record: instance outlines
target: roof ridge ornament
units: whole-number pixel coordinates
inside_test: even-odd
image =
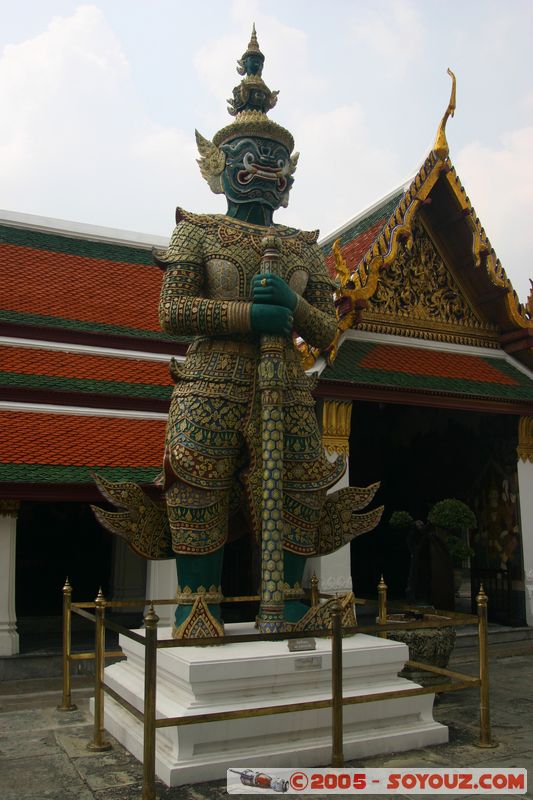
[[[453,118],[456,107],[456,77],[449,67],[446,71],[452,79],[452,86],[450,100],[447,107],[438,129],[437,134],[433,148],[433,150],[439,158],[444,159],[449,155],[449,148],[445,133],[445,129],[448,118],[452,116]]]

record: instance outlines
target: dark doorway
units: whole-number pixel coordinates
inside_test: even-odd
[[[428,512],[434,503],[444,498],[456,498],[468,504],[481,520],[484,494],[488,465],[513,463],[516,468],[517,417],[433,408],[354,402],[350,443],[350,484],[367,485],[375,481],[382,483],[375,502],[386,506],[382,521],[377,529],[356,539],[352,544],[352,573],[356,595],[375,597],[380,574],[384,575],[391,597],[404,598],[409,562],[409,556],[403,534],[389,527],[388,521],[393,511],[406,510],[416,519],[426,520]]]
[[[59,616],[62,612],[62,589],[67,575],[73,588],[73,600],[85,601],[95,599],[99,586],[108,597],[111,570],[112,550],[111,536],[97,523],[87,503],[64,503],[22,502],[17,525],[16,589],[16,610],[18,618],[27,617]]]

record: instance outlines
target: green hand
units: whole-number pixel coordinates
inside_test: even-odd
[[[284,306],[253,303],[251,310],[251,322],[252,330],[261,333],[288,336],[292,335],[293,317],[292,312]]]
[[[255,275],[252,280],[252,299],[254,303],[259,303],[275,305],[284,307],[294,311],[298,299],[296,294],[283,279],[276,275],[269,273]]]

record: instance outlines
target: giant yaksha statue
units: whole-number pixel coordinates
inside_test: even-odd
[[[165,269],[160,304],[161,326],[169,334],[195,336],[183,364],[171,364],[176,384],[168,418],[162,487],[165,503],[152,503],[135,484],[116,484],[97,477],[102,494],[126,511],[118,514],[95,509],[99,520],[147,558],[176,558],[178,577],[177,605],[174,634],[177,638],[223,633],[220,615],[222,560],[232,515],[244,505],[251,530],[261,544],[261,602],[258,621],[263,632],[318,626],[325,610],[310,609],[303,602],[302,578],[307,557],[331,552],[378,523],[381,509],[365,514],[352,513],[369,503],[377,487],[345,489],[326,497],[327,490],[337,482],[347,465],[341,456],[332,464],[324,454],[309,377],[305,373],[293,338],[297,335],[313,347],[326,348],[335,336],[337,326],[333,295],[335,287],[325,268],[316,232],[305,232],[273,223],[274,210],[287,205],[298,158],[291,133],[266,116],[278,99],[261,78],[264,61],[254,30],[248,47],[237,66],[243,77],[229,102],[234,121],[208,141],[197,132],[200,170],[213,192],[227,196],[227,214],[197,215],[177,208],[177,225],[167,249],[154,254],[156,262]]]

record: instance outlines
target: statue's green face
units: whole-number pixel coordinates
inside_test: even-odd
[[[244,61],[244,67],[247,75],[261,75],[262,70],[264,62],[264,58],[260,53],[254,53],[247,56]]]
[[[272,211],[288,204],[288,196],[294,180],[290,174],[290,156],[286,147],[279,143],[269,139],[251,137],[235,139],[221,147],[226,155],[226,163],[223,175],[224,193],[230,203],[240,204],[258,204],[268,206]]]

